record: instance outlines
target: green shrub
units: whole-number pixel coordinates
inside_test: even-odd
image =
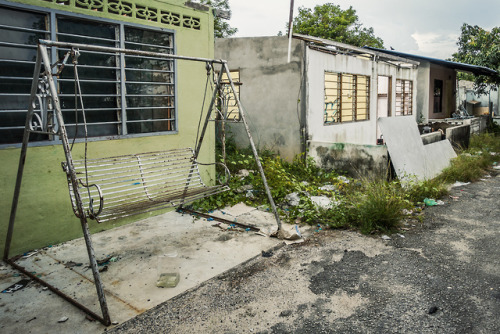
[[[415,204],[420,203],[426,198],[432,198],[437,199],[446,196],[449,192],[446,184],[443,180],[436,178],[432,179],[423,181],[411,181],[406,184],[404,188],[406,194],[409,201]]]
[[[361,233],[369,233],[378,231],[387,232],[395,230],[400,224],[405,215],[403,209],[409,209],[413,206],[408,199],[400,185],[396,182],[374,181],[370,182],[365,182],[361,190],[355,192],[347,195],[347,199],[351,204],[349,208],[348,215],[352,225],[360,229]]]

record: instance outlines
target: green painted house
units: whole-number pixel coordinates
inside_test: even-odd
[[[193,57],[214,58],[213,12],[206,7],[193,5],[187,0],[30,0],[8,1],[0,0],[0,162],[0,245],[3,250],[12,202],[36,53],[37,40],[42,39],[168,53]],[[86,104],[88,136],[88,158],[95,158],[188,147],[194,148],[205,88],[206,72],[204,63],[131,56],[102,52],[95,52],[87,55],[79,68]],[[82,236],[81,227],[71,208],[65,174],[60,163],[66,159],[58,137],[33,134],[30,139],[11,249],[12,255]],[[73,159],[84,158],[83,129],[75,116],[74,78],[70,67],[55,79],[70,141],[74,139]],[[215,135],[211,124],[198,160],[209,163],[215,160]],[[145,216],[138,217],[100,224],[90,221],[91,231],[101,231]],[[214,167],[202,169],[203,180],[209,184],[214,177]],[[64,52],[53,47],[50,55],[52,63],[56,61]]]

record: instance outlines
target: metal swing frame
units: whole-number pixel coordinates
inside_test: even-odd
[[[71,145],[66,130],[54,76],[58,75],[68,60],[69,52],[64,59],[54,64],[49,61],[48,48],[53,47],[63,48],[78,52],[78,50],[108,52],[120,54],[146,56],[162,58],[172,60],[182,60],[198,62],[203,62],[212,67],[216,64],[220,66],[217,79],[202,130],[195,148],[192,160],[195,165],[217,98],[222,82],[223,73],[226,74],[240,113],[240,118],[244,126],[249,139],[251,148],[265,188],[268,199],[279,229],[281,229],[281,222],[264,173],[239,97],[236,93],[235,84],[231,78],[229,69],[225,60],[219,60],[136,50],[51,41],[47,40],[39,40],[37,54],[24,133],[21,150],[17,175],[3,257],[4,261],[27,276],[45,286],[53,292],[82,310],[90,316],[107,326],[111,324],[111,320],[102,281],[99,272],[88,225],[87,217],[78,185],[78,178],[75,171],[71,149]],[[72,185],[76,207],[86,245],[87,251],[101,310],[102,316],[95,313],[57,288],[15,263],[16,257],[9,258],[9,254],[11,245],[23,174],[27,153],[30,133],[35,133],[59,137],[63,147],[66,159],[65,163],[68,173],[68,178]],[[40,115],[35,112],[35,105],[38,100],[40,107]],[[185,187],[189,186],[190,178],[189,176]],[[181,200],[180,209],[185,201]]]

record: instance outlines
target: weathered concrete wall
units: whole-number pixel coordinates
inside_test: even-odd
[[[308,155],[314,159],[319,166],[328,170],[344,171],[349,175],[353,177],[382,178],[386,178],[388,171],[388,158],[387,147],[384,145],[359,145],[347,143],[341,143],[319,142],[308,141]]]
[[[283,158],[290,160],[302,151],[301,142],[301,123],[304,99],[302,98],[301,81],[302,65],[305,43],[298,40],[293,40],[291,62],[287,64],[288,50],[288,38],[276,37],[236,38],[217,39],[215,47],[216,58],[227,59],[230,70],[239,70],[242,84],[240,88],[240,98],[248,119],[251,132],[256,144],[260,149],[267,148],[279,153]],[[238,146],[247,147],[249,143],[243,124],[227,124]]]
[[[462,125],[450,127],[446,129],[446,138],[450,141],[452,145],[455,149],[464,148],[468,148],[470,139],[470,125]]]
[[[422,134],[421,137],[423,144],[425,145],[429,144],[442,140],[442,134],[439,132],[434,132],[430,133]]]
[[[487,124],[488,116],[479,116],[481,117],[476,117],[469,119],[467,119],[463,120],[463,124],[468,125],[470,125],[470,133],[473,134],[481,133],[485,131],[487,127]]]
[[[46,146],[30,147],[28,150],[11,251],[11,255],[33,249],[76,238],[82,235],[79,221],[72,212],[65,175],[60,164],[64,159],[63,149],[61,145],[44,145]],[[194,146],[206,77],[205,64],[177,61],[178,134],[155,135],[138,138],[106,139],[90,142],[88,146],[89,158],[94,158]],[[200,18],[201,26],[199,30],[170,26],[176,33],[176,49],[178,54],[183,55],[213,58],[213,16],[211,11],[197,11],[178,5],[171,6],[166,0],[162,2],[148,1],[147,6],[170,9],[176,12]],[[18,144],[10,147],[0,149],[0,159],[2,163],[0,169],[0,249],[3,250],[18,167],[20,151]],[[138,20],[134,18],[80,8],[70,9],[82,15],[108,18],[164,28],[165,25],[153,20]],[[203,162],[214,162],[215,139],[213,124],[210,124],[199,160]],[[93,232],[107,229],[141,218],[137,217],[98,225],[91,221],[90,226]],[[62,10],[71,10],[63,3],[28,0],[19,2]],[[215,172],[213,167],[201,169],[204,180],[208,182],[214,178]],[[84,145],[76,143],[73,150],[74,159],[83,159]]]
[[[430,98],[429,94],[430,78],[430,62],[421,61],[418,68],[417,85],[416,102],[417,118],[418,122],[425,123],[429,120],[429,104]]]
[[[338,54],[334,55],[314,50],[307,49],[307,126],[308,140],[314,142],[345,143],[361,145],[375,145],[377,137],[377,75],[390,76],[392,81],[392,87],[396,87],[396,79],[402,79],[416,81],[417,69],[400,68],[381,62],[375,62],[369,59]],[[357,74],[370,76],[370,100],[369,119],[361,121],[330,124],[325,125],[323,121],[324,107],[324,75],[325,71],[331,72]],[[396,91],[392,88],[392,106],[395,106]],[[412,115],[396,117],[409,117],[415,119],[416,113]],[[416,102],[416,91],[414,91],[413,106]]]

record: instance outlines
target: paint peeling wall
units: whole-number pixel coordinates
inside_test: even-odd
[[[216,58],[227,59],[230,70],[239,70],[242,84],[240,88],[240,98],[248,119],[251,132],[256,145],[261,149],[266,148],[278,153],[287,160],[292,160],[296,154],[301,153],[301,123],[303,108],[301,85],[302,62],[304,51],[304,42],[293,40],[292,47],[291,62],[287,64],[288,50],[288,37],[253,37],[251,38],[235,38],[217,39],[215,48]],[[228,123],[228,127],[238,147],[249,147],[249,142],[243,124],[234,124]]]
[[[79,220],[72,213],[66,180],[60,164],[64,159],[63,148],[59,145],[48,145],[35,147],[31,145],[28,151],[21,193],[14,232],[11,255],[75,238],[82,236]],[[196,64],[179,61],[177,66],[178,104],[178,133],[174,134],[147,136],[138,138],[104,139],[88,143],[89,158],[95,158],[185,147],[194,147],[199,116],[202,103],[206,77],[205,64],[200,63]],[[201,26],[199,30],[170,26],[175,32],[177,54],[210,58],[214,58],[213,17],[211,11],[199,11],[182,6],[179,1],[175,1],[178,5],[173,6],[167,1],[148,1],[147,5],[172,8],[177,12],[200,18]],[[3,250],[8,225],[14,187],[19,160],[20,151],[19,146],[0,149],[0,159],[2,163],[0,170],[0,246]],[[213,124],[210,124],[199,161],[204,162],[214,162],[215,140]],[[93,232],[107,229],[136,220],[138,216],[116,222],[97,224],[91,221],[90,226]],[[18,3],[48,7],[63,10],[68,7],[55,2],[30,0]],[[82,15],[102,17],[117,20],[117,15],[82,9],[74,9]],[[137,20],[130,17],[118,17],[119,20],[165,28],[163,24],[151,21]],[[214,179],[215,171],[213,167],[202,168],[202,174],[205,181],[210,182]],[[83,159],[84,144],[76,144],[73,151],[74,159]]]

